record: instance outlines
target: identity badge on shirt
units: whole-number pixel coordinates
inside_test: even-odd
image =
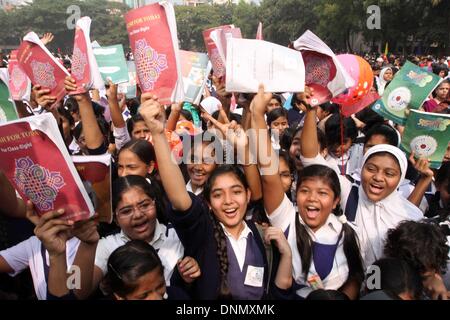
[[[263,284],[264,271],[264,267],[257,267],[249,265],[248,266],[244,284],[250,286],[257,287],[261,287]]]
[[[315,290],[319,289],[323,289],[324,287],[321,278],[316,274],[317,275],[313,275],[309,277],[308,276],[307,282],[309,283],[310,287],[314,289]]]

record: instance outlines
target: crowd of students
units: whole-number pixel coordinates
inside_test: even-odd
[[[226,92],[224,81],[211,75],[203,97],[216,102],[215,112],[208,113],[206,107],[185,104],[161,105],[156,96],[146,93],[127,100],[110,81],[106,91],[70,95],[77,87],[73,78],[67,77],[64,84],[69,95],[56,108],[49,108],[57,99],[48,95],[48,90],[33,85],[31,101],[17,101],[18,111],[22,117],[50,111],[56,119],[69,154],[96,155],[110,153],[113,160],[112,208],[115,221],[110,225],[99,224],[94,218],[79,222],[61,219],[63,211],[55,210],[38,217],[34,212],[32,203],[20,199],[0,168],[0,250],[0,298],[145,300],[150,299],[306,299],[310,300],[401,299],[450,299],[449,260],[450,208],[450,142],[439,170],[430,169],[428,159],[418,159],[399,150],[403,129],[387,121],[367,108],[348,118],[342,118],[339,113],[340,106],[329,102],[315,107],[308,103],[315,93],[307,87],[304,92],[293,93],[290,105],[285,104],[285,95],[266,93],[261,85],[257,94],[236,94],[237,108],[231,109],[231,93]],[[375,77],[373,90],[382,93],[402,64],[401,59],[379,59],[372,62]],[[423,105],[425,111],[449,113],[449,80],[444,80]],[[442,60],[438,65],[423,65],[445,78],[449,73]],[[375,286],[370,284],[369,266],[378,266],[380,282]],[[174,149],[173,133],[183,141],[183,155]],[[74,286],[68,286],[74,265],[81,271]],[[16,280],[10,279],[27,269],[32,273]],[[178,165],[173,158],[176,153],[185,160]],[[105,106],[109,109],[111,121],[104,119]],[[35,294],[29,293],[31,280]]]

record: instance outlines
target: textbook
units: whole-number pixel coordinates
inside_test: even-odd
[[[447,147],[450,142],[450,115],[444,114],[432,113],[411,109],[407,120],[402,138],[401,147],[404,151],[409,153],[413,150],[416,158],[423,158],[430,159],[430,167],[435,168],[439,168],[444,157]]]
[[[260,83],[263,83],[267,92],[297,92],[304,91],[305,79],[305,68],[301,53],[295,50],[266,41],[253,39],[240,39],[232,38],[228,40],[227,53],[226,92],[257,92]]]
[[[101,76],[106,84],[110,80],[115,84],[125,83],[129,81],[128,70],[125,58],[123,47],[120,43],[117,45],[109,46],[93,48],[93,53],[97,62]]]
[[[382,96],[372,107],[373,110],[387,119],[391,120],[397,124],[405,125],[408,115],[409,109],[419,109],[430,94],[438,85],[442,79],[438,76],[419,67],[408,61],[404,65],[395,75],[393,79],[386,88]]]
[[[241,39],[242,37],[240,28],[236,28],[234,27],[230,29],[224,29],[218,28],[214,30],[210,33],[210,37],[214,42],[217,48],[217,49],[222,61],[226,66],[227,50],[227,43],[229,39],[234,38]]]
[[[70,74],[68,72],[60,63],[47,49],[39,38],[34,32],[30,32],[23,38],[23,42],[18,49],[17,55],[17,59],[20,66],[34,85],[40,85],[44,89],[48,89],[51,91],[48,95],[56,97],[56,102],[51,106],[54,107],[57,105],[58,101],[62,99],[66,94],[64,83],[64,78]]]
[[[111,199],[111,154],[103,154],[105,155],[91,156],[71,156],[76,169],[78,172],[88,194],[93,204],[95,210],[99,215],[98,220],[101,222],[111,223],[113,219]]]
[[[137,80],[136,67],[134,61],[126,61],[126,64],[128,72],[129,81],[125,83],[120,83],[118,86],[118,92],[121,93],[125,94],[127,99],[131,99],[136,97],[137,95]]]
[[[0,166],[8,179],[24,200],[31,200],[35,207],[36,212],[40,215],[52,210],[65,209],[63,219],[70,219],[75,221],[90,218],[94,213],[94,209],[87,193],[69,155],[59,130],[55,119],[51,113],[43,114],[20,119],[0,126]]]
[[[174,9],[172,4],[166,1],[163,1],[158,3],[149,5],[128,11],[125,15],[126,25],[137,71],[138,81],[142,93],[150,92],[154,94],[158,97],[161,104],[168,104],[182,102],[184,98],[178,43],[176,22]]]
[[[182,70],[183,80],[184,89],[185,101],[195,104],[199,103],[208,78],[209,73],[211,69],[207,54],[180,50],[180,54]]]
[[[16,109],[15,104],[10,94],[8,86],[8,72],[3,67],[0,71],[0,124],[8,122],[14,120],[18,119],[18,114]]]
[[[90,39],[90,31],[91,19],[88,17],[82,17],[77,21],[75,34],[73,54],[72,57],[71,72],[72,76],[76,81],[78,88],[79,89],[70,93],[72,95],[86,92],[93,88],[98,89],[104,88],[104,84],[100,74],[96,59],[93,53],[92,45]]]
[[[12,95],[13,100],[18,100],[20,101],[25,100],[29,101],[31,92],[31,82],[24,71],[21,68],[19,64],[17,59],[17,55],[18,51],[14,49],[11,53],[8,65],[9,82],[9,86],[11,97]]]
[[[136,68],[134,62],[135,61],[126,61],[127,69],[129,80],[128,82],[118,84],[118,93],[122,93],[125,94],[127,99],[131,99],[136,97],[137,95],[137,79]]]
[[[308,30],[293,43],[294,49],[301,51],[305,67],[306,77],[305,84],[314,89],[314,95],[311,99],[310,104],[315,105],[321,104],[330,100],[354,85],[354,81],[342,65],[334,53],[322,40],[309,30]]]
[[[208,56],[211,62],[214,73],[216,77],[224,77],[226,70],[226,64],[224,55],[225,55],[223,46],[219,49],[216,44],[219,43],[219,36],[216,30],[220,30],[223,32],[230,32],[230,30],[235,28],[234,25],[224,25],[217,27],[211,28],[203,31],[203,37],[206,49],[207,49]]]

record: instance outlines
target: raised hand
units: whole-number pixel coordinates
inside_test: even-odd
[[[414,151],[412,151],[410,156],[409,159],[411,163],[418,172],[423,176],[427,178],[432,178],[434,174],[433,170],[430,167],[429,159],[420,158],[416,160],[415,157]]]
[[[165,118],[164,111],[161,104],[158,101],[158,97],[151,95],[153,96],[147,96],[145,102],[141,104],[140,109],[139,107],[139,112],[144,119],[148,128],[149,128],[152,135],[160,134],[164,132],[164,122]]]
[[[53,34],[51,33],[45,33],[43,37],[40,39],[44,45],[46,45],[51,42],[54,38]]]
[[[45,109],[47,110],[56,102],[56,98],[57,97],[48,95],[49,94],[51,90],[49,89],[43,89],[40,85],[36,84],[32,89],[34,98],[37,104],[41,106]]]
[[[57,256],[65,253],[66,247],[66,242],[71,236],[71,232],[74,222],[70,220],[59,219],[64,213],[63,208],[56,211],[51,211],[46,213],[40,217],[34,212],[34,207],[31,201],[28,201],[26,205],[26,217],[36,226],[34,232],[36,236],[43,244],[50,256]]]
[[[68,93],[71,94],[71,92],[75,91],[79,89],[77,85],[76,86],[76,81],[73,77],[69,76],[66,76],[64,82],[65,88]],[[90,96],[89,95],[88,92],[84,92],[86,93],[82,93],[73,95],[76,100],[79,101],[85,99]]]
[[[98,224],[95,220],[98,216],[97,212],[94,216],[87,220],[79,221],[74,224],[74,227],[72,232],[73,236],[77,237],[79,240],[87,244],[96,244],[99,240],[99,234],[97,230],[97,224]]]
[[[264,90],[264,85],[260,84],[258,88],[258,92],[253,99],[250,105],[250,109],[253,113],[261,115],[264,115],[267,110],[267,106],[270,101],[272,97],[272,93],[265,93]]]
[[[187,256],[177,262],[177,267],[179,272],[181,276],[186,283],[191,283],[201,275],[201,271],[199,266],[197,262],[194,258]]]

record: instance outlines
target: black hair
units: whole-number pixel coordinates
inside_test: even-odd
[[[294,162],[291,158],[288,152],[289,151],[284,150],[280,150],[279,153],[279,157],[280,161],[282,158],[286,163],[288,166],[291,173],[294,173],[296,169],[295,168],[295,164]]]
[[[161,276],[164,278],[164,268],[156,250],[149,244],[142,240],[131,240],[114,250],[108,259],[107,272],[104,282],[105,287],[110,294],[115,294],[121,297],[124,297],[131,293],[136,289],[138,279],[146,274],[155,270],[159,271]]]
[[[321,104],[317,107],[320,107],[324,112],[328,112],[330,114],[334,114],[339,112],[339,105],[334,103],[328,102],[326,102]]]
[[[292,95],[291,104],[290,102],[291,107],[295,110],[300,110],[298,106],[297,105],[297,104],[301,104],[301,101],[298,99],[297,94],[298,93],[293,93]]]
[[[384,123],[384,118],[378,114],[370,108],[364,108],[364,109],[360,111],[355,114],[355,117],[366,124],[366,126],[361,130],[364,134],[365,133],[371,128],[376,125]]]
[[[141,121],[145,123],[145,121],[139,113],[134,114],[131,118],[127,120],[127,129],[130,136],[132,136],[132,132],[136,123]]]
[[[384,249],[384,253],[386,257],[393,257],[405,260],[417,271],[421,274],[431,270],[441,274],[446,273],[449,248],[446,243],[447,239],[438,226],[430,223],[410,221],[403,221],[396,228],[388,231]]]
[[[228,285],[228,281],[227,277],[228,273],[228,260],[226,236],[222,227],[221,226],[219,221],[211,211],[210,216],[213,222],[214,232],[214,236],[217,247],[217,256],[219,261],[220,271],[220,276],[219,297],[222,299],[231,299],[231,293]],[[227,174],[231,174],[237,178],[242,184],[247,191],[249,186],[244,173],[238,166],[225,164],[217,167],[211,174],[204,187],[203,194],[207,202],[210,203],[212,187],[216,179],[220,176]]]
[[[70,125],[70,127],[74,126],[75,122],[73,117],[70,112],[66,106],[61,106],[57,108],[58,114],[63,117],[66,118]]]
[[[65,109],[69,111],[71,113],[79,113],[79,107],[78,103],[74,97],[70,96],[64,103],[64,105]]]
[[[230,122],[232,121],[236,121],[237,124],[241,124],[242,120],[242,116],[239,114],[232,112],[231,112],[227,115],[228,117]],[[220,111],[219,110],[215,110],[211,115],[214,119],[218,120],[218,119],[220,115]]]
[[[133,139],[129,141],[119,150],[118,157],[123,150],[128,150],[132,152],[143,162],[148,165],[153,161],[155,162],[156,161],[156,157],[155,152],[153,145],[146,140],[140,139]]]
[[[325,131],[327,139],[327,145],[330,151],[335,147],[341,145],[341,118],[339,114],[334,114],[325,122]],[[358,132],[355,122],[352,118],[344,118],[342,123],[343,127],[343,138],[344,142],[351,140],[352,142],[356,139]]]
[[[364,144],[365,144],[369,141],[372,136],[376,135],[380,135],[384,136],[387,141],[387,144],[397,147],[399,142],[399,137],[395,129],[389,125],[385,124],[381,124],[374,126],[368,130],[365,136],[364,140]]]
[[[389,257],[385,257],[374,262],[373,265],[378,267],[380,271],[379,277],[380,287],[373,289],[369,288],[366,283],[366,288],[369,292],[376,290],[382,290],[391,297],[395,299],[400,299],[400,294],[405,293],[409,293],[416,299],[421,299],[423,287],[420,274],[415,270],[405,261],[399,258]],[[366,277],[366,281],[373,275],[369,272]]]
[[[287,122],[288,116],[288,112],[283,108],[278,108],[274,109],[267,114],[267,124],[270,128],[271,123],[280,117],[285,117]]]
[[[276,93],[272,94],[272,98],[270,99],[275,99],[279,102],[281,107],[283,106],[283,102],[282,97],[278,94],[274,94]]]
[[[450,161],[444,161],[446,162],[442,162],[442,164],[440,168],[438,170],[435,177],[435,185],[439,186],[443,186],[446,182],[448,184],[447,188],[449,188],[450,184]],[[450,194],[450,190],[446,190],[449,192]]]
[[[348,296],[342,292],[337,290],[318,289],[313,291],[306,297],[306,300],[350,300]]]
[[[349,267],[348,280],[351,279],[361,282],[364,277],[364,271],[362,258],[360,252],[359,243],[355,232],[351,226],[347,223],[342,224],[342,231],[344,235],[343,245],[348,267]],[[301,174],[298,179],[296,189],[298,193],[299,188],[304,181],[312,179],[316,180],[319,179],[325,182],[332,190],[334,194],[334,199],[340,198],[341,192],[339,179],[335,171],[328,167],[323,165],[312,165],[303,169]],[[300,254],[303,273],[306,279],[310,269],[312,258],[312,241],[304,225],[300,223],[299,214],[296,214],[296,221],[297,249]],[[333,212],[337,217],[343,214],[339,204],[338,204]]]
[[[435,63],[433,64],[432,65],[432,72],[437,75],[442,71],[444,71],[444,78],[447,77],[449,71],[448,67],[444,64]]]
[[[113,212],[115,212],[119,203],[122,199],[122,195],[130,189],[133,188],[138,188],[142,190],[148,197],[155,201],[156,210],[157,214],[157,218],[160,223],[166,223],[165,211],[165,207],[162,195],[157,185],[153,182],[149,183],[146,178],[136,175],[127,175],[129,176],[120,177],[115,180],[112,187],[112,208]]]

